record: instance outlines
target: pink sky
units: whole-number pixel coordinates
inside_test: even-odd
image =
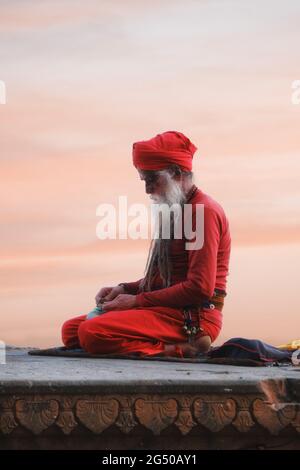
[[[0,105],[1,218],[1,340],[18,345],[47,346],[60,344],[60,326],[66,318],[88,312],[94,305],[94,297],[101,286],[142,278],[149,242],[127,240],[101,241],[96,238],[96,208],[101,202],[115,203],[120,195],[128,195],[130,203],[139,202],[151,204],[131,160],[132,143],[168,130],[178,130],[186,134],[198,148],[194,158],[195,183],[223,206],[229,218],[233,244],[223,328],[217,344],[235,336],[254,337],[275,344],[300,337],[298,298],[298,271],[300,256],[300,167],[299,144],[300,107],[291,103],[291,83],[299,77],[300,5],[298,1],[281,2],[252,0],[194,1],[87,1],[83,3],[75,0],[22,2],[0,0],[0,80],[6,81],[7,105]]]

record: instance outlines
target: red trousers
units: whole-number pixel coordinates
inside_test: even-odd
[[[187,336],[182,329],[184,322],[182,310],[173,308],[161,307],[139,307],[128,310],[110,311],[92,319],[86,320],[86,315],[82,315],[66,321],[62,328],[62,341],[67,348],[76,348],[80,347],[92,354],[128,354],[137,353],[144,356],[163,354],[165,344],[174,344],[187,341]],[[209,335],[214,343],[222,327],[222,313],[216,309],[212,310],[204,308],[200,314],[192,313],[193,326],[200,326],[201,330],[196,337]],[[178,356],[182,358],[182,353],[176,349]]]

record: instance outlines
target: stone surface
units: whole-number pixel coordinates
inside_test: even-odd
[[[240,367],[211,364],[114,359],[29,356],[26,349],[8,349],[7,354],[7,363],[0,365],[0,449],[32,448],[37,449],[81,448],[98,449],[195,449],[218,448],[265,448],[275,446],[279,448],[300,448],[300,367]]]

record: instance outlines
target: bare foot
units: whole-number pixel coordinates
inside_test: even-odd
[[[171,344],[165,345],[164,355],[170,356],[174,356],[178,357],[179,353],[178,354],[178,349],[179,347],[182,352],[183,357],[194,357],[198,354],[198,350],[189,343],[185,342],[186,343],[181,343]]]
[[[199,354],[208,352],[211,345],[211,338],[208,336],[202,336],[196,340],[192,343],[187,342],[172,344],[166,344],[165,346],[164,355],[174,356],[178,357],[178,351],[176,351],[176,348],[180,348],[182,352],[183,357],[195,357]]]

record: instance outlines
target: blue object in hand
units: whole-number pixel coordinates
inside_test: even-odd
[[[104,313],[105,313],[101,304],[100,305],[96,307],[91,311],[87,314],[86,320],[94,318]]]

